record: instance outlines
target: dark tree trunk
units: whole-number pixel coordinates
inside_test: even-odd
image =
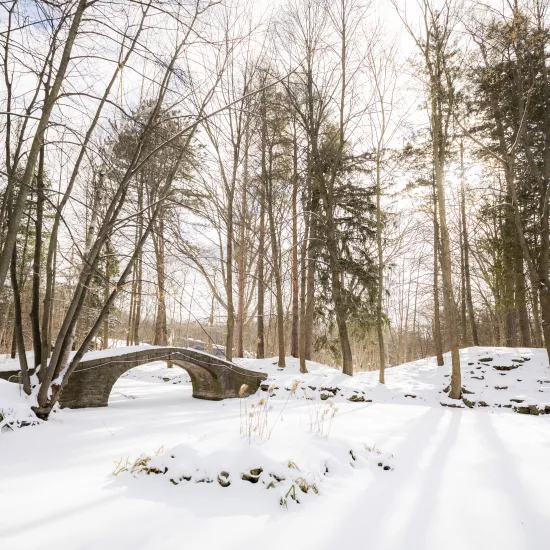
[[[378,154],[376,161],[376,232],[378,261],[377,286],[376,317],[379,355],[379,382],[385,385],[385,352],[383,327],[383,303],[384,281],[384,268],[382,238],[382,223],[381,200],[381,187],[380,158]],[[415,317],[416,315],[416,306],[415,308]],[[413,333],[414,331],[414,323],[413,325]]]
[[[265,357],[265,320],[264,316],[265,312],[265,269],[264,265],[265,247],[265,188],[263,182],[260,183],[260,222],[259,231],[258,254],[257,277],[258,306],[257,315],[257,339],[256,356],[259,360]]]
[[[141,340],[140,335],[141,312],[142,300],[143,276],[143,253],[140,248],[137,255],[134,269],[135,273],[136,286],[136,290],[134,298],[134,312],[133,317],[132,340],[133,345],[139,345]],[[138,237],[137,242],[140,242],[143,234],[144,220],[142,212],[143,208],[143,195],[144,191],[143,186],[143,182],[140,177],[138,185],[138,212],[140,213],[138,217]]]
[[[167,345],[167,322],[165,292],[165,249],[164,226],[164,222],[162,214],[157,225],[157,232],[154,238],[155,250],[157,269],[157,307],[154,338],[153,344],[163,346]]]
[[[275,220],[274,210],[273,183],[271,179],[272,169],[272,155],[270,150],[269,157],[269,169],[268,176],[265,180],[268,217],[269,218],[272,264],[272,271],[275,281],[275,292],[277,316],[278,365],[279,368],[285,368],[285,345],[284,322],[284,314],[282,282],[279,250]]]
[[[292,263],[291,268],[292,290],[292,317],[291,340],[291,356],[297,358],[299,355],[299,295],[298,269],[298,242],[297,211],[298,183],[298,145],[296,131],[296,122],[293,120],[293,177],[292,200]]]
[[[300,372],[307,373],[306,360],[306,301],[307,273],[307,256],[310,222],[310,215],[306,212],[304,219],[304,231],[303,240],[301,248],[300,271],[300,312],[299,335],[299,350]]]
[[[523,266],[523,260],[520,247],[516,245],[515,250],[515,257],[514,261],[515,265],[515,299],[520,337],[520,345],[523,347],[532,347],[529,318],[527,307],[527,303],[525,277]]]
[[[17,276],[17,254],[16,247],[13,248],[12,259],[10,265],[10,272],[14,303],[14,339],[16,343],[16,347],[19,354],[19,361],[21,368],[21,373],[24,391],[29,396],[31,392],[30,383],[24,338],[22,322],[22,313],[20,291]]]
[[[313,188],[310,202],[309,227],[309,238],[307,242],[307,263],[306,288],[305,331],[305,360],[312,360],[313,342],[313,333],[315,313],[315,293],[316,263],[319,233],[318,230],[319,198],[317,189]]]
[[[237,316],[236,356],[237,357],[244,357],[244,345],[243,340],[244,336],[246,295],[245,297],[246,285],[246,260],[247,256],[246,243],[247,209],[248,176],[249,140],[249,134],[247,130],[245,141],[245,154],[243,170],[243,177],[241,197],[241,212],[238,253],[238,293]]]
[[[437,199],[434,188],[433,202],[434,202],[433,220],[434,230],[434,258],[433,281],[434,315],[434,335],[437,363],[438,366],[444,366],[443,350],[441,332],[440,310],[439,295],[439,263],[438,259],[439,255],[439,227],[437,211]]]
[[[234,228],[233,211],[234,192],[232,189],[228,198],[227,226],[226,249],[226,284],[227,306],[226,337],[225,356],[228,361],[232,361],[233,357],[234,332],[235,326],[235,311],[233,297],[233,232]]]
[[[42,241],[42,235],[44,200],[44,146],[40,150],[37,179],[37,206],[35,224],[35,242],[33,262],[32,281],[32,302],[30,315],[34,354],[34,367],[37,368],[41,363],[42,345],[40,329],[40,293],[41,271]]]

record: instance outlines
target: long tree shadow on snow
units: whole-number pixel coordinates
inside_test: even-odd
[[[486,475],[494,475],[495,469],[500,469],[501,489],[510,503],[516,510],[516,516],[523,526],[522,530],[525,537],[525,548],[534,550],[538,548],[548,548],[549,524],[549,518],[540,514],[535,508],[531,499],[528,494],[525,486],[518,475],[520,467],[496,431],[492,417],[488,414],[477,415],[480,430],[488,443],[494,451],[495,460],[488,466],[490,470]],[[545,524],[548,528],[543,532],[537,532],[537,528]],[[540,420],[545,421],[545,419],[532,419],[535,421]]]
[[[366,537],[365,541],[369,547],[374,549],[390,547],[395,545],[387,545],[386,532],[395,530],[392,517],[402,498],[403,488],[413,476],[422,476],[425,472],[418,468],[432,440],[437,435],[437,427],[446,414],[438,408],[428,408],[419,419],[415,419],[404,426],[405,438],[392,452],[396,458],[396,467],[391,476],[378,476],[367,486],[367,491],[348,503],[347,511],[341,509],[337,512],[345,519],[345,523],[357,523],[364,526]],[[451,421],[456,425],[442,444],[441,450],[436,452],[442,462],[452,446],[457,433],[462,411],[444,411],[452,415]],[[323,548],[353,547],[354,540],[345,541],[340,534],[337,539],[331,532],[323,535]],[[412,545],[412,538],[408,537],[403,546],[395,546],[397,548],[422,548],[422,546]],[[418,536],[422,537],[422,528],[420,528]],[[423,513],[424,508],[420,508],[418,513]]]

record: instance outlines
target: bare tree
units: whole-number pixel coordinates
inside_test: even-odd
[[[445,0],[440,6],[429,0],[423,0],[419,3],[422,19],[421,28],[416,32],[394,2],[400,16],[409,33],[414,40],[422,56],[426,73],[426,79],[432,146],[435,192],[437,200],[438,219],[441,242],[441,261],[444,305],[446,329],[451,349],[452,368],[451,385],[449,396],[454,399],[459,399],[462,394],[457,320],[452,281],[451,253],[449,231],[447,224],[447,210],[445,192],[445,167],[448,155],[448,144],[451,124],[455,107],[454,74],[451,64],[451,56],[453,52],[453,31],[458,19],[458,3],[453,0]]]

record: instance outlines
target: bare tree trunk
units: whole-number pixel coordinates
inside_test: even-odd
[[[376,213],[378,268],[377,294],[376,311],[376,318],[379,356],[379,382],[385,385],[385,359],[384,336],[383,330],[384,326],[383,313],[384,274],[383,246],[382,239],[382,223],[381,200],[381,189],[380,158],[377,154],[376,165]]]
[[[210,313],[209,318],[209,340],[207,346],[207,351],[209,354],[213,354],[213,340],[214,334],[213,336],[214,320],[214,310],[215,298],[212,294]]]
[[[107,255],[106,262],[105,272],[104,291],[104,302],[107,303],[110,293],[110,259]],[[109,345],[109,310],[107,310],[107,313],[103,322],[103,330],[102,345],[102,349],[108,349]]]
[[[30,380],[28,368],[22,323],[22,312],[19,286],[17,276],[17,254],[16,247],[14,247],[10,267],[11,282],[13,291],[14,305],[14,317],[15,321],[14,332],[14,337],[19,355],[19,361],[21,368],[21,374],[24,392],[28,395],[31,393]]]
[[[81,264],[86,262],[92,247],[95,241],[99,220],[99,210],[100,210],[103,193],[104,172],[100,171],[97,181],[94,174],[92,196],[91,213],[84,251]],[[85,313],[86,317],[84,322],[85,330],[88,330],[89,321],[90,307],[88,306]],[[75,324],[74,330],[76,331],[79,324]]]
[[[516,324],[517,308],[515,292],[516,282],[515,264],[517,252],[516,248],[516,238],[513,220],[513,213],[507,208],[502,226],[502,237],[504,245],[503,250],[503,263],[502,267],[503,273],[502,281],[503,289],[503,300],[505,324],[505,333],[506,339],[504,344],[508,347],[514,347],[517,343],[517,335]],[[505,197],[506,202],[510,202],[510,196]]]
[[[130,298],[129,311],[127,332],[126,341],[126,346],[130,346],[133,342],[133,321],[135,313],[135,305],[136,283],[136,267],[134,266],[132,273],[132,277]]]
[[[448,396],[453,399],[460,399],[462,394],[460,361],[456,315],[456,311],[452,287],[452,271],[449,232],[447,227],[445,197],[443,174],[444,159],[442,138],[437,121],[434,125],[435,129],[433,140],[434,141],[435,178],[442,247],[442,275],[444,306],[447,333],[451,347],[452,368],[451,379],[451,388]],[[432,105],[436,110],[435,99],[436,90],[432,90],[434,101]]]
[[[434,205],[433,217],[434,231],[434,258],[433,281],[434,315],[434,335],[437,363],[438,367],[444,365],[442,340],[441,333],[440,310],[439,297],[439,263],[438,259],[439,253],[439,227],[437,209],[437,198],[434,184],[434,195],[433,199]]]
[[[550,158],[545,158],[545,169],[546,203],[542,209],[543,213],[541,223],[541,248],[539,264],[539,271],[538,275],[540,283],[539,287],[540,291],[540,303],[542,318],[542,327],[544,338],[544,343],[547,350],[548,357],[550,358],[550,226],[550,222],[548,212],[549,206],[548,199],[548,195],[550,191]],[[550,144],[546,143],[546,155],[550,156]],[[545,117],[549,117],[548,113],[545,113]]]
[[[312,187],[310,204],[309,225],[309,238],[307,242],[307,263],[306,286],[306,304],[304,324],[305,324],[305,360],[312,360],[313,340],[313,334],[315,311],[315,285],[316,263],[319,233],[318,228],[319,202],[318,193],[316,189]],[[313,183],[309,181],[310,187]]]
[[[407,291],[406,308],[405,322],[404,329],[403,354],[403,362],[406,363],[408,358],[408,336],[409,334],[408,325],[410,309],[410,297],[412,280],[413,276],[413,272],[409,272],[409,279]]]
[[[265,269],[264,265],[265,249],[266,245],[265,240],[265,211],[266,207],[265,184],[263,180],[260,184],[260,213],[259,232],[258,253],[257,276],[257,290],[258,294],[257,307],[257,341],[256,356],[259,360],[265,358]],[[266,178],[265,171],[265,144],[262,143],[262,178]],[[262,141],[264,140],[264,134],[262,131]]]
[[[403,258],[402,264],[402,268],[398,276],[399,299],[398,300],[398,321],[397,348],[397,364],[399,365],[403,363],[402,357],[402,353],[403,347],[402,347],[404,320],[404,290],[405,268],[405,261]]]
[[[466,305],[466,284],[464,250],[464,237],[462,229],[462,211],[459,209],[459,223],[460,227],[459,234],[460,256],[460,316],[461,340],[461,345],[464,347],[468,347],[468,339]]]
[[[190,332],[189,333],[190,326],[191,316],[193,308],[196,280],[196,272],[193,279],[193,282],[190,299],[190,303],[188,312],[188,316],[186,332],[186,345],[189,346]]]
[[[229,191],[227,214],[227,226],[226,249],[226,284],[227,306],[226,337],[225,356],[228,361],[232,361],[233,357],[234,330],[235,326],[235,313],[233,297],[233,233],[234,224],[233,214],[234,188]]]
[[[40,294],[41,272],[42,246],[43,217],[44,203],[44,147],[42,145],[39,156],[37,180],[37,200],[35,226],[35,241],[32,274],[32,302],[30,314],[34,355],[34,367],[37,368],[41,363],[42,343],[40,329]]]
[[[306,358],[306,309],[307,265],[307,256],[309,236],[310,220],[311,219],[310,214],[306,212],[304,218],[304,229],[303,240],[301,248],[300,271],[300,313],[299,336],[299,352],[300,372],[307,373]]]
[[[419,260],[418,270],[416,276],[415,296],[414,301],[413,321],[412,330],[412,339],[411,360],[414,361],[416,360],[416,350],[417,336],[416,332],[417,326],[416,328],[417,322],[417,306],[418,294],[420,275],[420,262]]]
[[[249,132],[247,128],[245,139],[244,154],[243,178],[241,196],[241,213],[239,242],[238,253],[238,294],[237,317],[236,356],[237,357],[244,357],[244,347],[243,342],[245,318],[245,306],[246,298],[245,294],[246,249],[246,236],[247,214],[247,193],[249,183],[248,172],[249,146]]]
[[[272,269],[275,281],[276,297],[277,323],[278,357],[278,368],[285,368],[285,344],[284,321],[284,309],[282,291],[282,282],[281,271],[278,252],[278,247],[274,217],[272,199],[268,199],[268,215],[270,223],[272,258]],[[271,197],[272,190],[268,193]]]
[[[542,326],[545,346],[550,358],[550,291],[545,287],[540,288],[540,301],[542,316]]]
[[[531,300],[533,315],[534,337],[535,341],[534,343],[535,347],[542,347],[543,343],[543,339],[541,321],[540,317],[539,294],[536,289],[531,286]]]
[[[164,226],[163,211],[157,224],[157,231],[153,239],[155,250],[157,273],[157,307],[153,345],[167,346],[167,319],[166,310],[165,287],[165,249]]]
[[[305,325],[305,360],[312,360],[313,344],[314,335],[313,335],[315,312],[315,285],[316,263],[315,257],[309,257],[307,264],[307,277],[306,300]],[[315,245],[309,247],[310,253],[315,254]],[[313,225],[310,230],[310,236],[315,228]],[[309,241],[312,241],[311,236]]]
[[[291,258],[292,262],[291,267],[292,291],[292,317],[291,340],[291,356],[295,358],[299,356],[299,294],[298,271],[298,244],[297,209],[298,183],[298,144],[296,130],[296,120],[293,118],[293,176],[292,199],[292,253]]]
[[[12,303],[9,303],[6,309],[3,322],[0,329],[0,346],[5,344],[9,327],[9,320],[11,317],[11,313]]]
[[[16,279],[15,280],[18,290],[20,303],[19,308],[15,307],[14,309],[15,321],[13,330],[11,350],[11,359],[15,358],[18,351],[21,345],[25,350],[25,345],[23,329],[21,295],[25,286],[26,278],[25,267],[26,267],[29,242],[31,215],[29,213],[24,231],[24,242],[21,263],[17,281],[17,270],[14,266]],[[15,246],[11,264],[10,265],[10,276],[13,280],[13,276],[11,273],[11,265],[16,259],[17,255]],[[19,320],[20,328],[17,325],[17,316],[20,315],[21,319]],[[17,332],[20,330],[20,334]]]
[[[264,118],[262,128],[262,145],[267,148],[267,155],[262,153],[262,168],[263,184],[265,187],[265,197],[270,230],[272,275],[275,281],[275,293],[277,316],[278,365],[279,368],[285,368],[285,344],[284,321],[284,309],[283,300],[282,279],[277,232],[275,223],[273,181],[273,154],[271,144],[267,145],[267,122],[265,114],[265,94],[263,98],[264,108]]]
[[[465,282],[466,300],[471,331],[473,346],[479,346],[479,342],[472,297],[469,254],[470,255],[469,235],[468,234],[466,219],[466,203],[465,184],[463,150],[463,141],[461,141],[461,196],[462,228],[464,255],[464,272]]]
[[[132,333],[134,345],[140,345],[140,331],[142,298],[143,278],[143,253],[142,249],[139,249],[135,264],[136,290],[134,300],[135,306],[135,311],[133,317],[133,328]],[[138,242],[140,242],[143,235],[144,218],[142,213],[143,207],[143,195],[144,191],[143,184],[140,177],[138,188],[138,212],[140,212],[138,219]]]
[[[137,273],[139,258],[134,265],[132,272],[131,292],[130,299],[128,324],[127,337],[126,342],[127,346],[133,345],[135,342],[135,330],[136,304],[137,287],[138,283]],[[140,215],[138,215],[135,232],[135,243],[139,242],[141,219]],[[139,187],[141,184],[138,180],[138,211],[140,211],[139,206]]]
[[[515,274],[515,298],[520,334],[520,345],[523,347],[531,347],[532,345],[530,331],[529,317],[527,309],[527,302],[525,282],[525,276],[523,266],[523,259],[520,247],[516,245],[515,250],[514,268]]]
[[[46,263],[46,282],[43,302],[42,333],[42,346],[41,357],[42,361],[40,370],[38,372],[38,378],[41,379],[42,367],[50,356],[52,347],[53,321],[55,306],[54,308],[56,293],[55,284],[48,284],[49,281],[55,282],[57,261],[57,245],[55,244],[52,246],[50,245],[48,253],[48,260]]]

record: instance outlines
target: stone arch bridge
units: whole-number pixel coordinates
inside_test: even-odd
[[[201,399],[216,400],[239,397],[239,390],[243,384],[249,385],[246,395],[256,392],[267,374],[248,370],[227,361],[193,349],[173,347],[143,347],[118,348],[87,353],[71,376],[60,397],[60,407],[72,408],[103,407],[108,406],[108,400],[113,386],[121,375],[135,367],[157,361],[166,361],[187,371],[191,378],[193,389],[193,397]],[[19,370],[9,371],[5,370],[0,373],[0,378],[12,381],[18,381]]]

